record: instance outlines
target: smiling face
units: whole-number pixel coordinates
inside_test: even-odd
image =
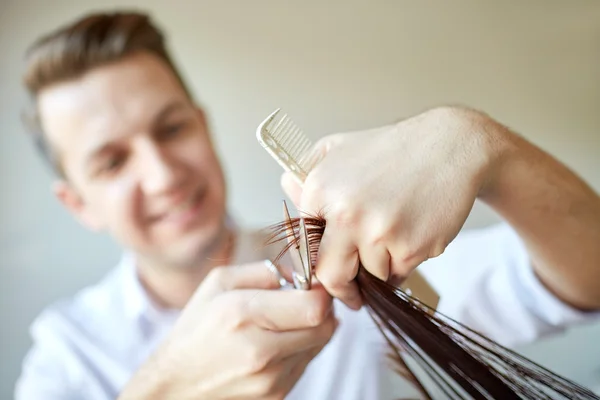
[[[192,102],[172,72],[162,60],[148,53],[138,53],[116,62],[97,67],[78,79],[53,85],[43,90],[38,97],[38,109],[43,128],[57,155],[67,180],[56,183],[55,192],[62,203],[89,229],[109,231],[124,247],[155,263],[188,267],[199,264],[224,237],[225,203],[225,184],[221,167],[213,148],[204,115]]]

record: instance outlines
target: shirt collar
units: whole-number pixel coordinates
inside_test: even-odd
[[[126,251],[122,256],[119,267],[121,276],[122,288],[123,304],[125,312],[129,318],[136,320],[143,318],[158,319],[171,318],[179,313],[179,310],[165,310],[155,305],[141,283],[138,276],[136,265],[136,258],[134,253]],[[265,258],[266,254],[263,250],[261,241],[256,239],[262,235],[256,236],[241,230],[234,220],[228,216],[226,222],[229,228],[236,232],[236,236],[234,246],[232,264],[239,264],[259,260]]]
[[[125,312],[130,319],[137,319],[146,314],[151,303],[151,300],[142,285],[137,274],[136,261],[135,255],[130,252],[126,252],[122,257],[120,266],[122,275],[122,286]]]

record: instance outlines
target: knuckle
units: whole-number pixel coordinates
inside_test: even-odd
[[[430,110],[430,114],[438,118],[446,120],[452,120],[457,118],[460,114],[465,112],[466,108],[459,107],[447,105],[443,105],[434,108]]]
[[[398,275],[403,277],[407,277],[413,269],[416,266],[427,258],[422,255],[423,253],[422,248],[415,241],[407,243],[393,255],[392,265],[394,275]]]
[[[330,273],[328,270],[326,274],[321,268],[321,270],[317,270],[315,275],[323,287],[325,287],[329,293],[330,293],[335,297],[344,293],[348,290],[349,284],[344,275],[341,275],[337,273]]]
[[[249,373],[255,374],[260,372],[267,368],[271,360],[272,356],[266,348],[255,343],[251,343],[248,347],[244,359],[245,357],[247,368]]]
[[[380,212],[377,220],[378,224],[374,226],[378,228],[374,236],[377,244],[385,245],[383,244],[393,243],[397,241],[401,233],[401,228],[397,219],[394,215],[391,219],[390,216],[387,212]]]
[[[398,260],[401,265],[406,265],[411,263],[418,255],[418,248],[415,246],[411,244],[407,244],[399,251],[398,256]]]
[[[220,325],[231,331],[239,330],[241,328],[246,325],[248,312],[247,313],[245,304],[240,301],[239,296],[237,296],[233,293],[226,293],[217,299],[214,311],[218,320]]]
[[[388,243],[393,242],[395,238],[396,231],[391,224],[379,223],[381,224],[375,224],[371,227],[370,232],[367,230],[368,238],[366,242],[368,246],[375,247],[387,247]]]
[[[361,216],[361,211],[352,199],[353,196],[342,194],[333,202],[329,211],[331,221],[332,219],[336,224],[341,227],[349,227],[356,226],[360,222]]]
[[[423,255],[425,248],[419,240],[415,239],[406,241],[405,244],[400,252],[400,262],[405,265],[411,265],[419,262],[425,259]]]
[[[331,273],[329,269],[324,268],[323,263],[318,264],[315,270],[315,275],[318,280],[323,286],[329,290],[336,290],[341,287],[340,280],[337,274]]]
[[[209,286],[218,288],[225,289],[227,280],[228,271],[226,265],[221,267],[214,268],[206,275],[205,281]]]
[[[272,400],[281,400],[285,399],[285,393],[278,389],[277,384],[279,379],[280,379],[279,375],[273,372],[274,373],[262,374],[257,376],[254,382],[254,386],[251,390],[254,398],[258,398]]]
[[[434,258],[439,256],[443,254],[444,253],[447,246],[444,242],[437,242],[431,246],[431,249],[429,254],[429,258]]]

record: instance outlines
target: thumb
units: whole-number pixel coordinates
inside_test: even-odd
[[[282,188],[286,194],[291,200],[296,207],[299,207],[301,201],[302,193],[302,188],[297,181],[293,176],[293,174],[289,172],[285,172],[281,177],[281,184]]]

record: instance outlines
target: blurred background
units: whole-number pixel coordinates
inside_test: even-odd
[[[21,360],[30,345],[28,326],[45,305],[99,279],[117,262],[121,250],[108,238],[85,231],[61,207],[50,192],[51,175],[21,126],[20,113],[26,101],[20,80],[24,49],[41,34],[90,11],[119,8],[142,9],[151,13],[167,34],[173,54],[193,90],[209,112],[217,146],[228,174],[231,213],[244,225],[262,227],[280,219],[280,200],[285,197],[279,186],[280,168],[257,144],[254,134],[257,124],[277,107],[283,107],[313,140],[329,133],[379,126],[412,115],[432,106],[451,103],[481,108],[560,159],[600,191],[600,1],[582,1],[384,1],[190,1],[0,0],[0,355],[0,399],[11,399],[14,382],[19,373]],[[537,361],[600,392],[600,325],[585,326],[518,350]],[[498,218],[478,203],[464,229],[475,228],[494,223]]]

